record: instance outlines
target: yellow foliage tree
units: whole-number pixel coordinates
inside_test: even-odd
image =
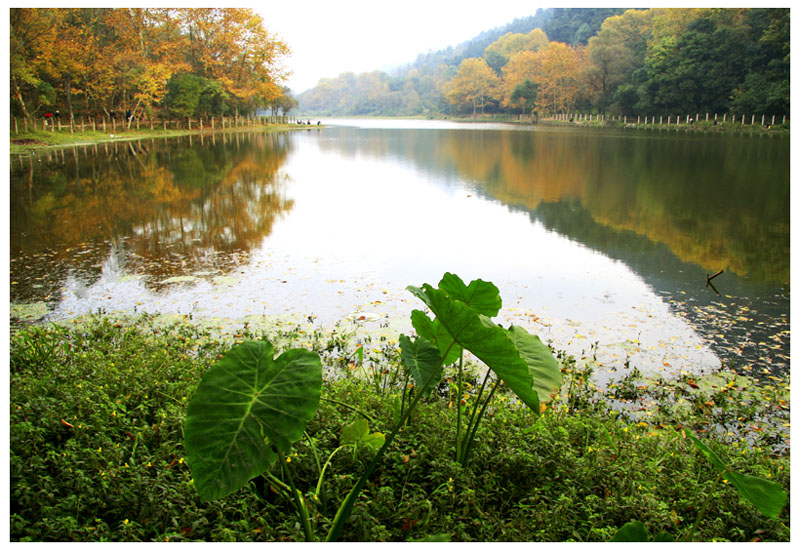
[[[472,107],[472,114],[475,115],[479,106],[482,112],[489,101],[499,101],[501,92],[500,80],[483,58],[470,58],[462,60],[457,73],[443,88],[445,95],[449,102],[461,110]]]
[[[581,59],[575,48],[559,42],[550,42],[547,48],[536,53],[538,63],[540,63],[541,71],[535,81],[539,86],[539,91],[536,102],[537,109],[542,112],[561,113],[569,111],[574,105],[580,91],[580,79],[582,67]]]
[[[503,93],[502,106],[506,108],[525,108],[524,99],[514,98],[514,91],[527,80],[536,83],[538,78],[540,78],[542,57],[532,51],[526,50],[515,53],[503,68],[502,87]]]
[[[196,75],[219,81],[228,93],[246,103],[268,103],[281,95],[280,82],[286,79],[286,71],[279,63],[280,58],[289,53],[289,46],[265,30],[262,18],[250,9],[228,8],[192,8],[182,10],[183,20],[189,31],[189,61]]]

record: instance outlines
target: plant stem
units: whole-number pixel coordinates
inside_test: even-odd
[[[713,496],[713,492],[708,492],[706,499],[698,512],[698,514],[687,535],[684,540],[686,542],[691,542],[695,531],[706,511],[710,503]],[[712,487],[712,490],[716,488],[723,476],[725,471],[719,474]]]
[[[343,446],[339,446],[330,454],[324,465],[321,470],[317,485],[315,489],[315,494],[319,500],[324,502],[325,496],[323,490],[323,481],[325,472],[333,457],[337,452],[343,448]]]
[[[473,408],[466,430],[467,436],[470,432],[473,421],[477,412],[481,397],[489,376],[490,370],[487,371],[475,400],[475,405]],[[457,461],[464,465],[463,461],[464,457],[464,448],[466,441],[457,449]]]
[[[489,395],[483,403],[480,412],[473,422],[471,419],[470,423],[472,430],[465,442],[464,451],[462,455],[462,466],[466,466],[475,436],[480,422],[500,383],[500,378],[495,383]],[[488,378],[489,373],[487,370],[487,375],[484,381],[484,385]],[[477,410],[478,404],[477,404],[473,413]],[[482,385],[481,392],[484,390]]]
[[[314,542],[315,540],[310,524],[307,510],[303,502],[302,497],[297,489],[292,476],[291,469],[281,451],[275,448],[279,457],[279,460],[283,469],[287,476],[291,488],[296,510],[300,517],[304,532],[305,538],[307,542]]]
[[[462,385],[463,377],[462,379],[463,365],[463,348],[459,358],[458,376],[457,383],[458,394],[456,402],[457,410],[457,417],[456,438],[455,442],[456,446],[456,459],[458,462],[461,448],[460,433],[461,435],[461,404],[463,393]]]
[[[328,398],[324,397],[320,397],[320,401],[325,401],[339,405],[347,408],[361,415],[370,421],[374,422],[376,420],[370,415],[362,411],[355,407],[343,402]]]
[[[453,344],[452,342],[449,348],[443,353],[438,366],[433,370],[420,391],[416,393],[408,408],[403,414],[398,422],[386,438],[383,445],[378,451],[359,479],[347,495],[344,501],[337,511],[325,541],[336,541],[341,533],[356,501],[367,480],[374,470],[393,440],[407,420],[416,405],[432,383],[435,376],[441,367]]]

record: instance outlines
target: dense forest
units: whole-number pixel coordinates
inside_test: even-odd
[[[41,116],[47,111],[57,111],[69,118],[81,115],[110,117],[112,112],[121,113],[129,111],[136,116],[159,114],[163,116],[228,115],[249,113],[268,106],[284,110],[293,103],[288,90],[280,85],[285,75],[282,59],[289,47],[265,30],[262,18],[249,9],[90,8],[46,9],[10,9],[10,90],[12,116]]]
[[[537,114],[581,112],[617,115],[661,115],[703,112],[789,115],[789,55],[790,33],[789,9],[707,8],[608,9],[580,8],[546,9],[478,36],[453,48],[419,55],[415,62],[391,75],[380,71],[359,74],[349,73],[321,80],[316,87],[298,95],[300,112],[311,114],[346,115],[474,115],[480,113]]]

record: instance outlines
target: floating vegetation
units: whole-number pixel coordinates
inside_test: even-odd
[[[10,306],[10,317],[22,321],[30,322],[40,320],[48,314],[49,310],[47,304],[43,301],[27,304],[12,303]]]
[[[162,284],[177,283],[190,282],[195,282],[198,278],[194,276],[174,276],[163,280],[160,283]]]

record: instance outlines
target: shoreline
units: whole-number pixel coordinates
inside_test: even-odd
[[[260,125],[212,129],[208,128],[192,130],[134,129],[118,130],[119,134],[100,131],[87,131],[70,133],[63,130],[59,132],[36,130],[9,135],[9,155],[22,155],[44,150],[125,141],[133,141],[145,139],[178,137],[192,135],[207,135],[227,133],[275,132],[318,129],[322,126],[312,126],[297,124],[266,124]]]
[[[790,136],[790,123],[782,124],[777,124],[773,127],[763,126],[759,124],[737,124],[730,122],[718,122],[715,126],[712,121],[699,121],[693,124],[678,124],[674,123],[666,124],[641,123],[617,121],[576,121],[560,120],[553,118],[544,118],[537,121],[521,120],[512,115],[503,117],[497,117],[489,115],[466,116],[422,115],[396,116],[368,115],[304,115],[299,118],[312,118],[380,120],[413,120],[446,121],[457,123],[500,123],[518,126],[531,126],[589,128],[639,130],[655,130],[694,133],[733,134],[749,134]]]

